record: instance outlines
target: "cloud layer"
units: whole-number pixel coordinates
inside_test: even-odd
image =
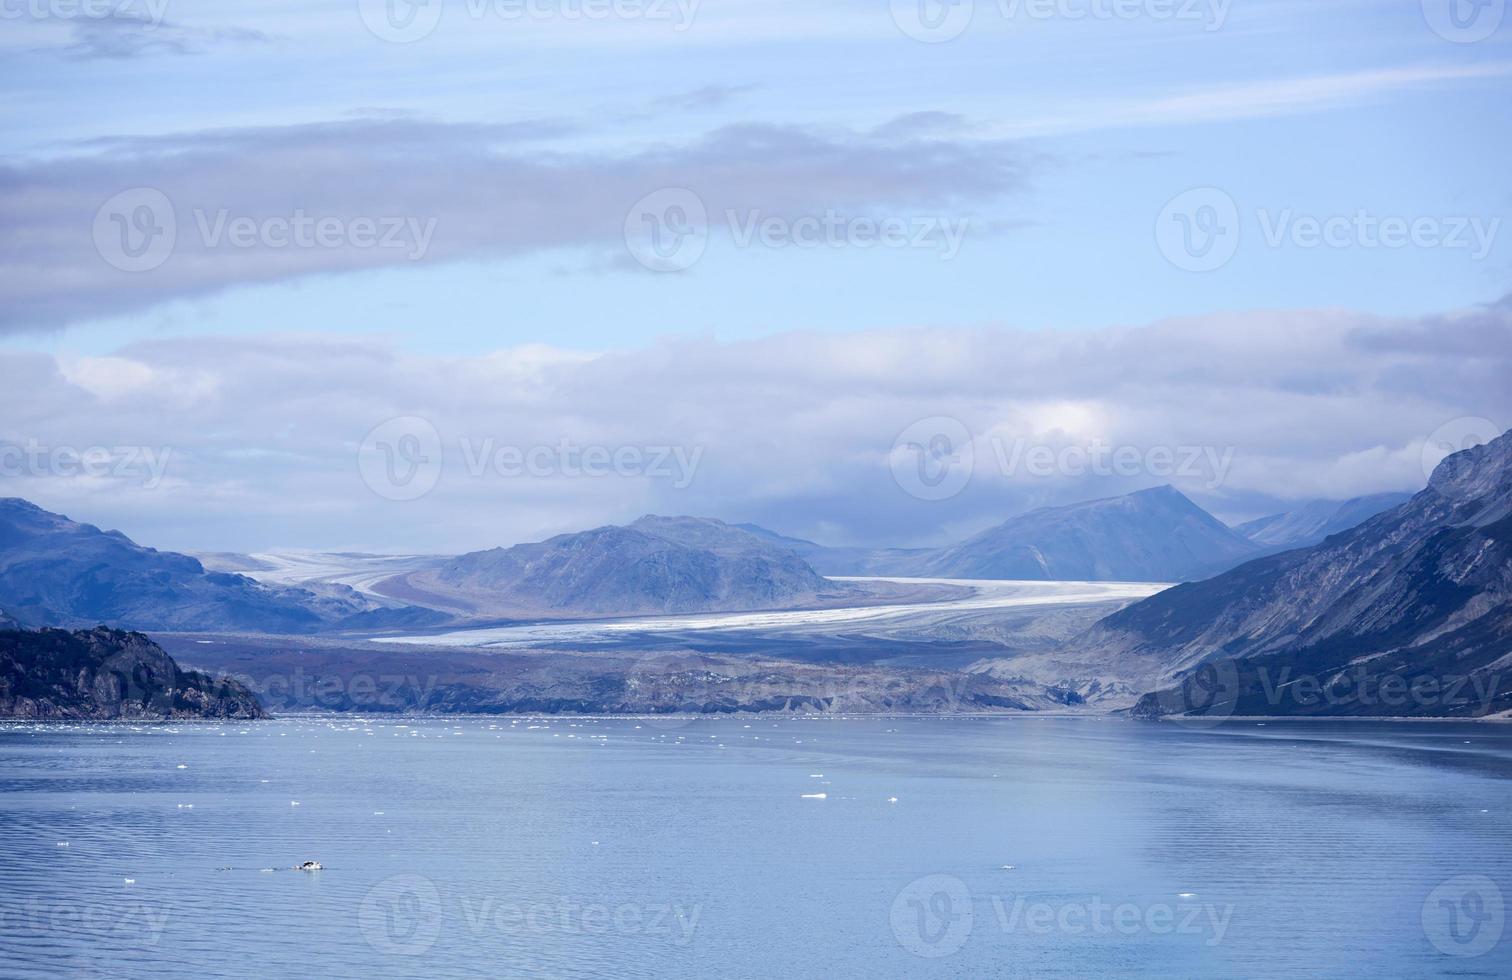
[[[1500,306],[1418,319],[1386,319],[1340,312],[1253,313],[1079,333],[937,329],[782,335],[739,343],[687,340],[590,355],[533,345],[470,358],[420,356],[374,341],[294,338],[169,340],[133,345],[110,356],[59,361],[39,354],[0,354],[0,447],[10,446],[0,490],[170,546],[239,549],[278,546],[430,551],[485,547],[654,512],[707,514],[841,543],[928,543],[964,534],[1034,505],[1104,496],[1170,481],[1219,513],[1238,519],[1284,508],[1290,501],[1420,487],[1442,448],[1512,420],[1512,307]],[[916,482],[901,434],[922,420],[958,421],[970,443],[951,446],[974,459],[969,478],[940,495]],[[171,455],[158,481],[141,466],[85,470],[69,455],[25,463],[15,452],[29,443],[37,451],[139,448]],[[426,468],[418,484],[384,485],[418,462]],[[1096,454],[1121,449],[1123,463],[1099,468]]]
[[[13,231],[0,246],[0,329],[49,327],[211,293],[236,285],[272,282],[323,273],[561,248],[597,250],[626,263],[626,219],[640,200],[664,188],[689,189],[700,199],[713,225],[728,211],[794,217],[846,208],[851,214],[906,215],[918,208],[959,210],[1022,188],[1030,166],[1023,152],[1006,142],[977,142],[893,131],[862,132],[753,124],[729,125],[688,141],[601,153],[552,148],[572,127],[548,120],[508,124],[447,124],[400,117],[326,124],[205,132],[180,137],[99,139],[79,155],[0,167],[0,222]]]

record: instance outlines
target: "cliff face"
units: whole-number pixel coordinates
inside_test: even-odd
[[[1204,662],[1237,662],[1237,710],[1243,713],[1484,714],[1512,709],[1512,694],[1501,680],[1512,650],[1512,436],[1510,432],[1487,444],[1452,455],[1440,464],[1426,489],[1403,504],[1312,547],[1259,559],[1210,580],[1172,588],[1105,618],[1075,643],[1086,655],[1124,668],[1183,673]],[[1341,706],[1309,695],[1304,705],[1286,680],[1348,677],[1357,673],[1353,686],[1368,693]],[[1409,699],[1396,710],[1384,710],[1376,685],[1423,683],[1452,687],[1459,695]],[[1152,696],[1140,710],[1157,711],[1161,699]],[[1483,691],[1470,700],[1463,693],[1478,684]]]
[[[169,655],[144,635],[100,627],[90,630],[0,631],[0,717],[25,719],[128,720],[219,718],[255,719],[268,717],[253,694],[237,681],[216,679],[198,672],[183,670]]]

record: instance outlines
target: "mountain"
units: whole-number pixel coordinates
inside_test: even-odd
[[[197,558],[140,546],[119,531],[106,531],[50,512],[18,498],[0,499],[0,606],[21,623],[32,626],[88,626],[101,623],[139,629],[207,631],[305,632],[329,625],[380,623],[401,611],[380,609],[348,589],[333,588],[322,592],[265,585],[238,574],[207,571]]]
[[[0,717],[35,719],[169,719],[214,718],[254,719],[267,717],[254,695],[239,682],[182,669],[168,654],[142,634],[99,628],[78,632],[50,629],[38,631],[0,631]]]
[[[905,561],[909,574],[932,577],[1043,580],[1182,581],[1233,565],[1257,552],[1256,546],[1168,485],[1123,496],[1031,511],[952,546]]]
[[[932,553],[931,549],[876,548],[827,546],[803,539],[790,537],[754,524],[739,524],[733,526],[759,537],[771,544],[795,552],[822,575],[849,576],[863,576],[912,575],[911,566]]]
[[[1354,527],[1373,516],[1397,506],[1411,498],[1409,493],[1393,492],[1357,497],[1342,501],[1321,500],[1308,503],[1294,510],[1265,517],[1239,525],[1235,529],[1268,551],[1279,551],[1316,544],[1331,535]]]
[[[844,590],[821,577],[796,554],[722,521],[702,518],[646,516],[628,526],[608,526],[554,537],[545,541],[465,554],[434,569],[417,571],[382,584],[382,592],[476,613],[519,614],[569,613],[611,615],[753,610],[801,606]]]
[[[1263,557],[1206,581],[1178,586],[1106,617],[1074,644],[1082,656],[1123,671],[1186,681],[1199,666],[1211,686],[1215,663],[1227,673],[1223,709],[1247,714],[1306,713],[1385,715],[1464,715],[1512,709],[1512,688],[1500,681],[1501,672],[1512,665],[1512,436],[1510,432],[1487,444],[1448,456],[1435,470],[1427,488],[1400,505],[1309,548]],[[1162,694],[1141,700],[1139,712],[1159,715],[1173,704]],[[1343,678],[1333,696],[1318,695],[1316,686]],[[1405,685],[1412,693],[1390,693]]]

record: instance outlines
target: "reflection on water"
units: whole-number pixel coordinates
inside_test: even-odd
[[[667,720],[354,719],[339,717],[233,725],[0,727],[0,964],[10,971],[128,975],[270,974],[702,977],[913,976],[1512,976],[1512,929],[1505,929],[1504,897],[1512,897],[1512,729],[1494,725],[1241,723],[1205,732],[1103,719]],[[323,871],[291,870],[303,860],[320,860]]]

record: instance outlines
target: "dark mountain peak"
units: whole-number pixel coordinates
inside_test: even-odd
[[[259,632],[299,632],[333,624],[348,616],[367,610],[369,604],[353,595],[317,596],[305,590],[267,586],[240,575],[208,572],[196,557],[140,546],[124,534],[77,522],[16,497],[0,501],[0,604],[20,622],[34,626],[81,626],[99,623],[159,630],[199,630],[232,629]]]
[[[763,609],[810,601],[830,587],[802,558],[751,533],[712,518],[645,516],[627,526],[612,525],[556,536],[545,541],[461,555],[435,570],[415,573],[407,578],[416,589],[462,608],[506,612],[581,612],[615,614]]]
[[[1512,493],[1512,429],[1489,442],[1459,451],[1444,458],[1433,471],[1428,483],[1428,489],[1452,501],[1460,501],[1495,496],[1505,497]]]
[[[1257,547],[1167,484],[1120,496],[1036,509],[1013,517],[958,544],[911,560],[915,574],[965,578],[1143,581],[1182,581],[1228,567],[1254,554]]]
[[[1302,503],[1292,510],[1264,517],[1238,525],[1237,530],[1271,553],[1315,544],[1334,534],[1348,530],[1381,513],[1403,504],[1414,495],[1404,492],[1386,492],[1341,500],[1315,500]]]
[[[1512,508],[1512,438],[1505,434],[1489,443],[1453,454],[1436,469],[1428,488],[1406,501],[1314,545],[1260,558],[1213,578],[1171,589],[1108,616],[1075,644],[1080,651],[1133,671],[1175,672],[1220,656],[1314,677],[1329,677],[1354,665],[1403,677],[1455,678],[1486,669],[1505,656],[1512,625],[1512,536],[1505,531]],[[1403,708],[1408,713],[1459,713],[1462,707],[1417,704]],[[1342,708],[1343,713],[1379,713],[1383,705],[1361,703]],[[1281,708],[1251,701],[1245,710],[1263,713]]]
[[[1177,504],[1183,504],[1195,507],[1196,505],[1187,497],[1171,484],[1162,484],[1157,486],[1135,491],[1126,495],[1121,499],[1137,499],[1162,501]]]

